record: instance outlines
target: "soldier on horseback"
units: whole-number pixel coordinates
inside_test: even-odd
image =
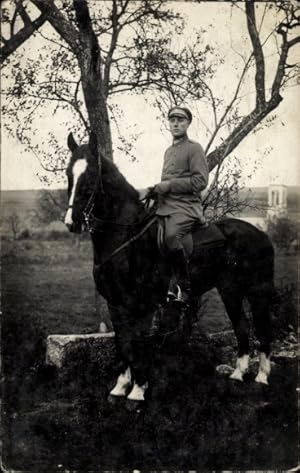
[[[173,277],[170,284],[168,295],[171,298],[188,306],[191,289],[190,277],[188,267],[188,256],[183,241],[188,235],[191,240],[191,231],[196,222],[205,225],[205,220],[200,193],[207,187],[209,171],[204,151],[200,144],[190,139],[187,134],[188,128],[192,121],[192,114],[188,108],[175,106],[170,109],[168,115],[170,131],[173,137],[173,144],[165,151],[161,182],[149,190],[150,195],[156,195],[158,204],[156,212],[164,227],[164,241],[173,272]],[[174,286],[174,279],[178,283]]]

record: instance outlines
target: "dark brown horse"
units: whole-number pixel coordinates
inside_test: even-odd
[[[117,348],[124,367],[111,394],[113,396],[127,396],[129,400],[142,401],[148,385],[150,350],[149,333],[155,311],[166,304],[166,296],[170,275],[170,268],[166,259],[161,256],[157,246],[157,223],[149,211],[140,200],[138,192],[126,181],[112,161],[101,157],[101,174],[99,168],[96,141],[92,134],[89,144],[78,146],[71,133],[68,138],[68,145],[72,154],[67,170],[68,181],[69,205],[65,219],[70,231],[81,231],[87,224],[90,230],[94,251],[94,277],[97,289],[107,301],[115,331]],[[217,226],[224,236],[225,245],[203,252],[197,243],[197,233],[193,234],[195,248],[190,261],[193,301],[198,300],[200,295],[214,287],[219,291],[233,326],[238,344],[238,355],[236,367],[230,378],[242,381],[249,364],[249,335],[242,302],[247,299],[251,307],[256,334],[260,344],[260,362],[256,381],[267,384],[271,366],[269,361],[271,335],[270,302],[273,291],[273,275],[274,255],[272,246],[266,234],[246,222],[230,218],[218,222]]]

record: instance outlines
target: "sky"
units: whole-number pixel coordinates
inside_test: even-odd
[[[291,185],[300,185],[299,135],[300,125],[300,86],[285,89],[282,94],[283,100],[276,112],[277,117],[272,126],[246,138],[232,154],[240,159],[242,166],[242,176],[243,186],[266,186],[272,183]],[[114,160],[129,181],[138,189],[154,184],[160,180],[160,176],[164,151],[171,144],[171,138],[163,124],[157,117],[157,112],[140,96],[118,95],[118,105],[124,114],[125,124],[133,127],[139,134],[135,150],[136,159],[134,162],[115,149]],[[213,79],[211,84],[216,88],[224,88],[224,94],[231,98],[234,82],[233,66],[237,64],[241,57],[233,50],[243,53],[249,48],[243,12],[234,12],[221,2],[204,2],[200,5],[183,2],[172,2],[173,8],[187,16],[187,26],[184,41],[188,43],[193,41],[193,29],[200,25],[207,29],[206,37],[218,46],[224,56],[224,62]],[[8,136],[6,130],[2,126],[1,145],[1,189],[38,189],[45,186],[38,177],[43,172],[36,157],[24,151],[23,145],[14,137]],[[188,135],[205,146],[209,138],[204,131],[209,121],[208,112],[203,103],[192,104],[192,111],[196,114]],[[66,146],[66,131],[61,128],[58,118],[46,112],[39,120],[40,140],[50,131],[54,133],[62,146]],[[38,51],[39,43],[35,40],[28,40],[24,48],[24,56],[34,54]],[[254,100],[253,85],[249,78],[245,108],[253,106]],[[272,70],[273,56],[266,45],[267,66]],[[51,187],[64,187],[61,179],[58,183],[54,182]],[[258,170],[253,172],[253,162],[258,162]],[[265,25],[265,32],[262,27],[262,36],[267,33],[269,25]],[[300,59],[299,50],[296,58]],[[272,78],[267,76],[267,82]]]

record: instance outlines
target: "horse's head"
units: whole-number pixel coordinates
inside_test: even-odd
[[[69,200],[64,222],[68,227],[71,232],[80,233],[83,229],[85,224],[84,215],[90,200],[96,190],[99,177],[99,171],[97,157],[97,143],[94,134],[91,134],[89,144],[78,146],[71,132],[68,137],[68,146],[72,154],[66,173],[68,180],[68,196]]]
[[[97,145],[97,137],[91,132],[89,143],[85,145],[77,145],[71,133],[68,137],[68,145],[72,155],[67,169],[69,202],[68,209],[65,218],[65,223],[72,232],[81,232],[85,225],[85,216],[90,224],[90,217],[112,221],[117,220],[124,221],[130,217],[134,219],[143,206],[139,200],[138,192],[129,184],[113,162],[101,155],[101,163],[99,168]]]

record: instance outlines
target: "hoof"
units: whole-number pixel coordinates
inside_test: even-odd
[[[127,399],[125,405],[126,409],[130,412],[134,412],[138,413],[142,411],[143,410],[145,405],[145,401],[139,401],[131,400]]]
[[[116,405],[123,401],[124,401],[124,396],[118,396],[110,394],[109,395],[107,399],[108,403],[112,405]]]
[[[243,378],[241,373],[238,373],[234,372],[230,375],[230,379],[236,380],[242,382],[243,382]]]
[[[268,382],[267,376],[264,374],[259,373],[256,377],[255,380],[255,382],[266,385],[270,384]]]

